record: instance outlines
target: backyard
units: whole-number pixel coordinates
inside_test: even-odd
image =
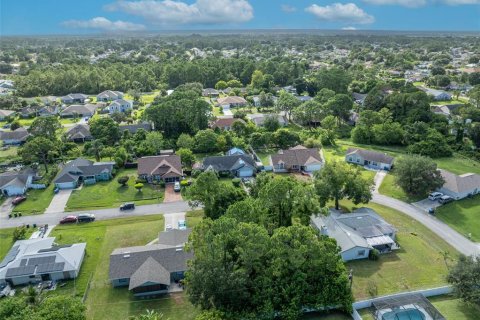
[[[371,203],[366,206],[373,209],[397,229],[397,240],[401,248],[389,254],[382,255],[378,261],[360,260],[346,263],[348,269],[353,269],[353,292],[356,300],[365,299],[375,296],[423,288],[430,288],[446,284],[445,277],[448,271],[445,263],[452,264],[457,255],[455,249],[449,245],[438,236],[419,223],[398,211],[379,205]],[[348,201],[341,201],[341,206],[349,211],[354,205]],[[448,252],[449,258],[445,259],[443,253]]]
[[[134,202],[138,205],[161,203],[164,197],[164,188],[145,183],[141,191],[137,191],[134,187],[137,175],[135,169],[125,169],[118,172],[115,178],[109,181],[99,182],[93,185],[85,186],[78,190],[73,191],[67,203],[66,211],[71,211],[104,208],[110,208],[118,206],[125,202]],[[125,175],[130,177],[126,187],[122,186],[117,182],[117,178]]]
[[[460,233],[468,237],[470,236],[473,241],[480,242],[480,194],[474,197],[452,202],[437,208],[436,213],[436,217],[443,221]]]
[[[51,201],[54,195],[53,189],[55,188],[53,183],[45,189],[29,189],[26,194],[26,200],[19,204],[14,207],[12,211],[14,213],[20,213],[23,215],[42,214],[50,204]]]
[[[14,146],[10,146],[4,150],[0,150],[0,162],[12,159],[12,158],[17,156],[18,147]]]

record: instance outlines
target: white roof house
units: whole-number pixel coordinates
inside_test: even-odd
[[[72,279],[77,277],[85,254],[86,243],[80,243],[69,245],[55,245],[53,236],[46,238],[41,238],[16,241],[1,263],[0,264],[0,284],[20,285],[32,283],[36,283],[42,281]]]
[[[468,196],[473,195],[480,193],[480,175],[472,173],[466,173],[461,175],[457,175],[448,171],[440,169],[441,174],[445,182],[443,186],[438,190],[441,192],[452,197],[457,200],[462,199]]]

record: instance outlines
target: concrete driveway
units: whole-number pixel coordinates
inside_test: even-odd
[[[0,217],[6,217],[11,213],[13,208],[12,201],[15,198],[11,197],[7,197],[0,207]]]
[[[164,203],[174,202],[181,201],[183,200],[181,194],[181,192],[175,192],[174,189],[174,185],[172,184],[167,184],[165,188]]]
[[[233,116],[233,114],[229,106],[223,106],[223,114],[226,116]]]
[[[411,204],[423,211],[428,212],[429,209],[432,208],[434,209],[441,206],[441,205],[438,201],[434,201],[427,199],[429,198],[416,202],[415,202]]]
[[[173,228],[171,229],[178,229],[178,221],[183,220],[185,220],[185,212],[178,212],[180,213],[176,213],[164,214],[165,224],[165,230],[167,229],[167,225],[169,225]]]
[[[71,194],[73,190],[69,189],[65,189],[67,190],[61,190],[56,194],[54,196],[49,206],[46,210],[45,213],[55,213],[64,212],[66,205]]]

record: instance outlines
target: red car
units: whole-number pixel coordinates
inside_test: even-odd
[[[26,200],[26,197],[24,196],[19,196],[15,197],[12,201],[12,204],[15,205],[17,205]]]
[[[76,217],[78,216],[70,215],[68,216],[67,216],[60,220],[60,224],[75,223],[76,223],[78,218]]]

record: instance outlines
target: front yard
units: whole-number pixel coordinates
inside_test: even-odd
[[[391,253],[382,255],[378,261],[360,260],[346,263],[348,269],[353,269],[353,293],[356,300],[367,299],[373,295],[378,296],[394,293],[425,288],[430,288],[446,284],[445,277],[448,271],[446,263],[452,264],[457,255],[456,250],[435,234],[419,223],[398,211],[379,205],[371,203],[365,206],[373,209],[397,229],[397,240],[401,248]],[[351,202],[341,200],[341,206],[345,207],[350,210],[353,206]],[[444,260],[443,252],[448,252],[451,259]]]
[[[164,188],[157,186],[150,185],[145,183],[141,191],[137,191],[134,187],[137,175],[135,169],[120,170],[112,180],[103,182],[99,182],[93,185],[84,186],[79,190],[74,190],[68,200],[66,210],[69,211],[118,207],[125,202],[134,202],[138,205],[161,203],[164,197]],[[117,178],[126,175],[130,177],[127,186],[123,187],[117,182]]]
[[[470,236],[473,241],[480,242],[480,195],[475,196],[475,197],[452,202],[437,208],[436,213],[436,217],[443,221],[460,233],[468,237]]]
[[[27,191],[26,195],[27,199],[23,202],[14,207],[12,211],[14,213],[20,213],[24,215],[42,214],[50,204],[51,201],[54,195],[53,189],[55,184],[51,183],[50,186],[45,189],[31,189]]]
[[[379,193],[405,202],[410,203],[422,200],[425,197],[411,196],[407,195],[402,188],[401,188],[396,184],[395,179],[394,170],[387,174],[384,179],[379,189]]]
[[[5,229],[0,229],[0,261],[2,261],[5,256],[11,248],[14,242],[13,239],[13,233],[15,229],[16,228],[7,228]],[[28,228],[27,231],[26,235],[26,239],[28,239],[35,230],[32,228]]]

